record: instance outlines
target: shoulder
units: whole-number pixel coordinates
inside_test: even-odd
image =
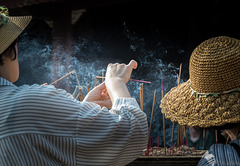
[[[42,95],[46,94],[47,95],[51,94],[54,95],[63,95],[72,96],[71,94],[66,92],[66,91],[62,89],[58,89],[56,88],[52,85],[43,85],[43,86],[36,84],[32,84],[34,85],[23,85],[18,87],[17,90],[19,92],[15,92],[18,93],[20,96],[21,94],[26,95],[34,94],[38,95],[36,94]]]
[[[15,92],[17,96],[23,99],[26,98],[32,99],[41,98],[46,98],[50,99],[52,98],[56,98],[56,99],[64,96],[64,98],[74,99],[72,95],[66,91],[62,89],[58,89],[53,86],[54,85],[41,86],[37,84],[33,84],[35,85],[25,85],[18,87],[17,91]]]
[[[58,89],[51,85],[45,86],[41,86],[37,84],[33,84],[35,85],[24,85],[16,88],[12,93],[13,94],[8,96],[11,101],[11,97],[13,99],[12,100],[15,104],[15,108],[22,108],[22,107],[34,109],[36,107],[39,109],[43,108],[48,110],[62,108],[62,109],[69,108],[75,108],[73,107],[79,108],[80,104],[81,104],[80,101],[75,100],[73,96],[69,93],[62,89]]]

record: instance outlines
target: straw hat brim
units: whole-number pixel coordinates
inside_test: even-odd
[[[2,54],[11,44],[23,31],[27,26],[31,20],[32,18],[32,16],[19,16],[17,17],[8,17],[9,19],[9,21],[5,23],[5,24],[0,27],[0,54]]]
[[[177,122],[181,125],[195,127],[195,126],[202,127],[206,128],[212,126],[222,126],[228,123],[236,123],[240,122],[240,92],[236,92],[231,94],[223,94],[218,97],[211,96],[205,97],[200,97],[198,98],[194,95],[192,95],[192,91],[189,85],[190,81],[189,79],[188,81],[183,83],[178,86],[171,89],[164,97],[161,101],[160,107],[163,114],[165,114],[165,117],[169,119],[173,122]]]

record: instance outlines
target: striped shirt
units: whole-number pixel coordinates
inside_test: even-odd
[[[231,145],[227,144],[213,144],[209,149],[203,156],[201,160],[199,161],[198,166],[239,166],[240,164],[240,159],[236,150]],[[231,143],[235,143],[239,145],[240,147],[240,140],[235,140],[230,142]]]
[[[72,95],[61,89],[57,89],[53,86],[25,85],[18,87],[0,77],[0,166],[56,166],[63,165],[72,166],[81,165],[85,166],[92,165],[103,166],[112,165],[126,165],[141,155],[147,144],[147,138],[148,128],[146,115],[140,110],[139,106],[134,98],[118,98],[110,111],[106,107],[101,108],[98,104],[87,102],[81,102],[74,99]]]

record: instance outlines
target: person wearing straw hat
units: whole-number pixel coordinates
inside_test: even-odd
[[[198,163],[198,165],[240,165],[240,40],[226,36],[219,36],[208,39],[195,48],[191,55],[189,65],[189,80],[170,90],[161,101],[160,107],[163,114],[173,122],[177,122],[183,126],[199,127],[203,128],[212,127],[225,131],[227,133],[231,140],[230,144],[213,144]]]
[[[146,115],[141,110],[135,99],[131,98],[126,84],[130,78],[132,70],[137,68],[137,63],[134,59],[127,64],[108,64],[105,82],[96,87],[88,93],[83,102],[78,101],[69,93],[61,89],[57,89],[51,85],[25,85],[17,87],[13,83],[19,78],[18,57],[18,37],[28,25],[31,20],[31,16],[12,17],[8,16],[8,9],[0,5],[0,111],[0,166],[10,166],[14,165],[23,166],[30,165],[34,166],[55,165],[120,165],[125,165],[132,161],[142,154],[142,151],[147,145],[148,128]]]

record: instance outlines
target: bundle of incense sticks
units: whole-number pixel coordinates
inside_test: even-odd
[[[76,72],[74,69],[73,71],[72,71],[60,78],[48,85],[52,85],[63,79],[73,73],[75,73],[75,74],[77,81],[78,85],[81,86]]]
[[[130,81],[132,81],[144,83],[152,83],[150,81],[138,80],[134,79],[130,79]],[[106,77],[100,76],[96,76],[96,78],[102,78],[102,79]]]
[[[80,101],[83,101],[84,100],[84,95],[83,96],[82,87],[76,86],[75,90],[74,91],[72,95],[75,97],[75,99],[78,99],[79,98]],[[76,93],[78,93],[77,96]],[[76,97],[75,96],[76,96]]]
[[[77,75],[76,70],[74,70],[68,73],[62,77],[58,79],[50,84],[48,85],[52,85],[65,78],[70,75],[70,74],[75,73],[75,75],[78,85],[79,90],[79,94],[75,97],[77,99],[79,96],[79,100],[82,101],[84,99],[84,95],[83,95],[81,86]]]

